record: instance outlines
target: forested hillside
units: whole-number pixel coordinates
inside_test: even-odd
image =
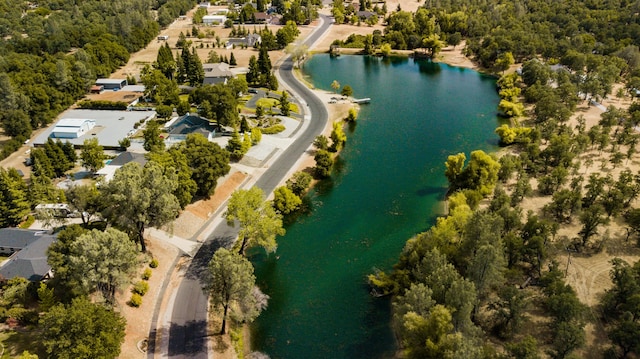
[[[165,1],[135,0],[102,1],[44,0],[35,2],[0,0],[0,51],[3,55],[0,59],[0,121],[5,134],[13,139],[3,144],[2,157],[6,157],[30,136],[32,130],[49,123],[61,112],[86,93],[89,87],[97,77],[107,77],[118,67],[126,64],[130,53],[140,49],[156,36],[160,26],[166,25],[195,5],[195,0],[169,0]]]

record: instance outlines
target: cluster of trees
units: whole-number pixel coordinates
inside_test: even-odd
[[[316,137],[313,144],[316,149],[314,157],[316,164],[313,171],[315,177],[321,179],[330,177],[334,162],[334,153],[339,152],[343,147],[346,142],[347,138],[343,128],[343,124],[341,121],[333,122],[333,128],[330,136],[331,144],[329,144],[329,140],[325,135],[320,135]]]
[[[3,60],[0,66],[0,106],[4,109],[0,115],[0,123],[5,133],[13,139],[4,145],[2,155],[4,157],[16,150],[22,142],[30,136],[32,130],[48,124],[61,112],[85,94],[97,77],[106,77],[129,60],[129,53],[139,50],[155,37],[159,29],[149,2],[145,0],[129,0],[115,4],[94,0],[76,4],[72,1],[39,1],[35,9],[27,9],[27,2],[17,4],[7,1],[0,3],[3,15],[0,21],[0,50],[3,54]],[[158,10],[160,19],[166,18],[166,13],[171,15],[170,22],[179,14],[184,13],[196,3],[192,0],[171,0],[162,2]],[[175,13],[170,8],[180,8]]]
[[[271,90],[276,90],[278,87],[277,79],[272,72],[272,64],[268,52],[267,45],[263,42],[260,46],[259,55],[257,59],[254,55],[250,57],[248,68],[248,72],[246,75],[246,80],[249,85],[255,86],[266,87]]]
[[[375,25],[378,21],[378,16],[385,16],[387,12],[386,2],[383,2],[382,8],[378,6],[378,1],[372,8],[372,1],[368,0],[360,0],[358,10],[351,2],[345,7],[344,0],[333,0],[331,12],[337,24],[349,23],[361,25],[360,24],[363,19],[371,26]],[[357,15],[357,11],[370,11],[375,14],[367,18],[362,18]]]

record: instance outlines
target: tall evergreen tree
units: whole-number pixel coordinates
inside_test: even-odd
[[[174,58],[168,43],[166,43],[159,49],[156,61],[155,67],[159,70],[169,79],[173,79],[177,66],[177,64]]]

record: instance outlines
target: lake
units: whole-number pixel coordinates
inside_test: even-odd
[[[447,190],[444,164],[448,155],[475,150],[491,151],[497,148],[498,136],[493,132],[499,124],[496,107],[499,101],[494,78],[469,70],[423,60],[401,58],[387,59],[365,56],[343,56],[335,58],[323,54],[315,56],[304,64],[304,74],[318,88],[331,91],[331,84],[335,79],[342,85],[351,85],[356,98],[370,97],[372,103],[362,105],[357,124],[345,130],[348,137],[346,146],[340,155],[331,179],[322,183],[309,195],[310,213],[300,216],[287,229],[286,235],[278,239],[279,246],[276,255],[253,255],[258,285],[270,297],[269,306],[252,326],[252,347],[274,358],[390,358],[397,349],[390,323],[390,304],[388,298],[374,298],[369,293],[366,276],[376,268],[389,270],[396,261],[406,240],[430,227],[441,212],[441,202]]]

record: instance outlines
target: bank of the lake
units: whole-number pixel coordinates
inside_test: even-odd
[[[253,256],[259,285],[271,298],[268,309],[261,315],[253,328],[253,348],[277,358],[380,358],[392,356],[396,348],[390,324],[389,300],[370,297],[365,276],[376,268],[389,269],[396,260],[406,240],[429,227],[439,213],[438,204],[446,192],[444,162],[449,154],[477,149],[494,150],[497,139],[493,131],[498,124],[495,115],[498,101],[494,79],[469,70],[409,59],[385,59],[357,56],[330,57],[326,55],[317,55],[303,66],[316,87],[329,90],[333,79],[353,87],[355,97],[370,97],[373,103],[362,106],[356,129],[346,132],[349,138],[331,180],[320,184],[310,196],[312,211],[287,228],[287,234],[279,240],[278,253],[269,257]]]

